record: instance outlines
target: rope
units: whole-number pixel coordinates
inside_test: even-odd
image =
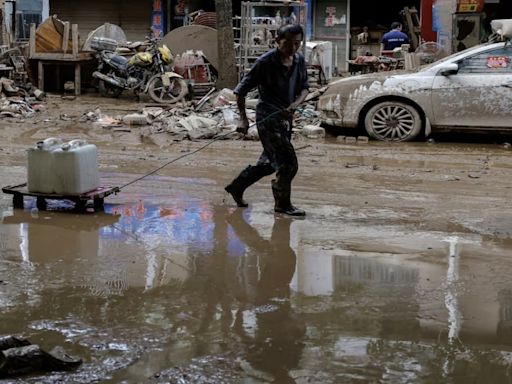
[[[193,151],[180,156],[164,164],[151,172],[140,177],[132,181],[125,184],[119,188],[119,190],[123,189],[128,186],[135,183],[156,173],[162,169],[177,161],[186,157],[191,156],[201,151],[212,144],[221,139],[233,133],[237,132],[236,129],[216,137],[208,142],[204,145],[197,149]],[[281,110],[277,110],[279,111],[274,112],[267,116],[263,119],[252,124],[248,127],[250,128],[254,126],[259,123],[260,124],[273,117],[279,113],[281,113]],[[298,109],[298,111],[302,111]]]

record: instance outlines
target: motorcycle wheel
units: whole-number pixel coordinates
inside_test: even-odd
[[[102,80],[99,80],[98,86],[99,92],[102,97],[108,97],[117,98],[122,94],[123,90],[122,88],[115,87],[109,84]]]
[[[152,100],[158,103],[167,104],[172,104],[180,101],[187,95],[188,91],[187,83],[183,79],[179,78],[170,78],[170,86],[166,87],[163,83],[162,79],[159,75],[151,80],[148,86],[148,92]]]

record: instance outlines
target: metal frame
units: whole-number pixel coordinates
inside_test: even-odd
[[[300,25],[304,28],[303,44],[301,50],[305,55],[306,44],[307,18],[307,4],[297,1],[274,1],[252,2],[246,1],[242,3],[240,23],[240,41],[237,54],[237,62],[240,79],[249,71],[256,59],[271,48],[267,45],[255,45],[252,40],[252,36],[254,32],[261,29],[275,33],[280,26],[271,23],[276,17],[255,17],[258,8],[275,8],[274,15],[276,11],[286,8],[298,8],[298,13],[296,16],[296,23]],[[270,24],[259,24],[255,21],[266,19]]]

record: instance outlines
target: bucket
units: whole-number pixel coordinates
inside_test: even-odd
[[[63,195],[79,195],[99,188],[99,175],[97,157],[97,148],[94,144],[89,144],[84,140],[73,140],[66,144],[61,145],[61,147],[53,152],[54,161],[55,189],[55,193]]]
[[[34,193],[41,193],[50,194],[55,192],[54,185],[53,156],[53,152],[57,149],[61,147],[63,143],[62,139],[56,138],[50,138],[38,142],[35,147],[28,149],[27,182],[28,191]]]

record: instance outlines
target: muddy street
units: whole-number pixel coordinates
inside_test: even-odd
[[[291,193],[294,203],[308,212],[303,221],[274,214],[270,178],[263,179],[246,192],[249,208],[238,209],[223,188],[241,168],[259,158],[260,144],[255,141],[224,140],[181,160],[105,199],[105,212],[76,214],[67,203],[50,202],[49,211],[38,211],[33,200],[25,199],[25,210],[13,209],[11,195],[0,195],[0,335],[19,335],[49,351],[58,346],[84,362],[76,371],[48,373],[1,380],[6,383],[347,383],[453,383],[480,382],[509,383],[512,360],[512,221],[510,202],[512,198],[512,151],[502,145],[440,142],[345,144],[331,137],[313,140],[298,136],[295,140],[300,168]],[[100,107],[105,114],[114,115],[139,109],[130,99],[111,101],[88,96],[74,101],[49,100],[47,109],[33,118],[0,120],[0,186],[15,185],[26,181],[26,150],[38,140],[52,136],[85,139],[98,146],[102,185],[123,185],[150,172],[170,160],[201,147],[206,141],[180,141],[162,149],[142,139],[138,126],[117,130],[79,121],[83,114]]]

